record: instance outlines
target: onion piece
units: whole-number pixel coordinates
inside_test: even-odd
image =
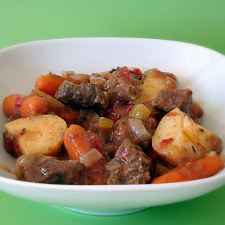
[[[99,122],[100,118],[98,114],[94,112],[89,112],[86,117],[84,121],[83,119],[82,126],[87,130],[92,130],[92,131],[97,129],[98,127]]]
[[[152,136],[146,129],[144,126],[143,122],[139,119],[135,118],[129,118],[128,121],[128,123],[132,131],[139,140],[141,145],[145,148],[147,148],[149,146]]]
[[[94,148],[92,149],[86,153],[84,153],[84,154],[80,156],[80,162],[86,166],[87,167],[89,167],[93,165],[97,162],[102,158],[103,158],[102,154],[96,149]]]
[[[121,168],[121,164],[118,159],[115,159],[114,157],[114,159],[110,161],[110,166],[108,163],[107,168],[109,171],[115,171],[117,169]]]
[[[62,77],[68,79],[72,82],[76,84],[87,83],[89,83],[90,79],[90,76],[87,74],[77,74],[73,71],[63,71],[62,73]]]
[[[65,78],[72,76],[76,74],[75,71],[62,71],[62,77],[66,77]]]
[[[90,76],[90,83],[95,84],[99,86],[103,89],[104,87],[105,82],[106,84],[106,79],[105,79],[99,75],[93,74]]]

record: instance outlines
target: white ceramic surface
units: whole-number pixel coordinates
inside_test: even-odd
[[[139,67],[143,70],[156,67],[164,71],[168,71],[176,74],[181,87],[186,87],[192,89],[194,99],[202,102],[205,113],[203,123],[205,127],[217,133],[225,144],[225,87],[225,57],[215,51],[199,46],[179,42],[149,39],[115,38],[85,38],[81,39],[63,39],[42,41],[18,45],[0,51],[0,104],[5,96],[15,93],[28,94],[33,87],[38,76],[49,72],[60,73],[64,70],[74,70],[78,73],[88,73],[105,71],[123,65]],[[0,169],[0,190],[31,200],[53,204],[75,209],[80,212],[105,215],[122,214],[140,210],[148,207],[177,202],[203,195],[225,184],[225,170],[210,178],[195,181],[179,183],[153,185],[107,186],[79,186],[39,184],[17,181],[14,176]],[[13,169],[15,160],[5,152],[1,138],[0,159],[0,165]],[[6,118],[0,109],[0,131],[3,132]]]

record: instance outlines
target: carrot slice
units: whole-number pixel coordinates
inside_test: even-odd
[[[154,184],[166,183],[179,182],[188,181],[205,178],[212,176],[217,173],[224,168],[224,163],[222,159],[217,156],[210,156],[212,157],[207,157],[191,162],[185,164],[185,165],[175,168],[160,176],[155,178],[151,183]]]
[[[18,114],[17,109],[18,108],[17,103],[20,101],[17,101],[23,98],[23,96],[19,94],[14,94],[9,96],[8,96],[4,98],[3,103],[3,112],[9,117],[15,118],[18,117],[17,112]]]
[[[33,115],[46,114],[49,112],[49,104],[47,100],[41,97],[33,95],[26,96],[18,95],[20,94],[16,94],[8,96],[3,100],[3,110],[6,115],[14,119],[19,118],[25,118]]]
[[[55,94],[59,87],[66,79],[60,76],[52,74],[48,74],[50,75],[42,75],[37,79],[35,84],[35,88],[48,94],[54,97]]]
[[[89,81],[89,76],[87,75],[82,75],[86,77],[82,79],[82,78],[81,74],[78,78],[78,74],[77,73],[77,78],[68,77],[64,77],[49,73],[51,74],[45,75],[41,75],[36,81],[35,85],[35,89],[37,89],[40,91],[44,92],[53,97],[61,84],[66,80],[67,80],[74,83],[75,84],[88,83]],[[81,79],[76,79],[79,78],[80,78]]]
[[[48,114],[50,108],[49,103],[47,100],[41,97],[33,95],[29,95],[31,96],[27,96],[22,99],[22,103],[20,107],[18,109],[18,113],[21,118],[25,118],[31,116],[33,116],[41,114]]]
[[[81,161],[80,160],[80,156],[90,150],[90,145],[86,137],[84,128],[78,125],[73,124],[68,128],[64,134],[64,139],[63,137],[65,147],[69,155],[70,159],[77,160]]]

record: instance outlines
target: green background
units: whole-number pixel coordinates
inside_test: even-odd
[[[205,46],[213,49],[225,54],[225,0],[188,0],[190,1],[182,0],[119,0],[106,1],[100,0],[55,0],[21,1],[0,0],[0,49],[9,46],[20,43],[38,40],[57,38],[76,37],[139,37],[163,39],[175,40],[193,43]],[[131,224],[202,224],[206,225],[217,224],[225,224],[225,215],[224,211],[225,203],[225,186],[211,193],[193,200],[170,205],[151,208],[138,213],[123,216],[105,217],[85,215],[69,211],[59,207],[28,201],[0,192],[0,225],[17,224],[17,225],[54,224]]]

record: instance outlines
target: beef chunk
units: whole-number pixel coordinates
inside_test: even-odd
[[[139,145],[144,149],[146,149],[149,145],[151,141],[152,136],[150,132],[149,134],[150,129],[152,132],[156,129],[153,130],[148,124],[149,123],[142,123],[144,122],[139,119],[133,118],[125,118],[118,120],[114,127],[112,135],[112,141],[116,143],[122,143],[124,139],[128,139],[132,140],[135,144]]]
[[[95,108],[106,109],[108,106],[108,101],[107,97],[100,87],[94,84],[89,84],[91,83],[77,85],[73,83],[66,80],[61,85],[55,94],[55,98],[57,99],[66,105],[68,105],[74,108],[80,108],[78,107],[89,108]]]
[[[114,158],[115,153],[117,150],[120,144],[118,143],[117,143],[112,142],[108,143],[103,146],[103,150],[105,153],[107,157],[108,162],[109,161],[113,158]]]
[[[134,135],[128,123],[127,118],[123,118],[123,119],[118,120],[114,127],[113,134],[112,138],[113,142],[118,143],[122,143],[124,139],[129,139],[133,140],[137,145],[138,141],[138,140]]]
[[[152,162],[150,158],[142,151],[140,147],[135,145],[133,142],[128,139],[125,139],[121,145],[119,147],[115,154],[115,157],[109,162],[108,166],[109,176],[107,180],[107,184],[144,184],[149,182],[150,178],[150,169],[152,165]]]
[[[163,111],[168,112],[173,109],[177,107],[181,109],[182,111],[187,113],[189,112],[189,108],[192,101],[192,91],[189,89],[164,89],[159,92],[156,97],[152,102],[152,106]]]
[[[49,156],[45,156],[40,154],[33,154],[29,155],[24,155],[19,157],[16,162],[16,174],[18,179],[27,181],[32,182],[40,183],[57,184],[82,184],[84,179],[81,179],[82,171],[83,171],[83,167],[80,162],[75,160],[71,160],[61,161]]]
[[[103,144],[108,143],[110,141],[112,130],[110,129],[100,129],[99,126],[100,117],[97,113],[93,112],[91,112],[91,114],[90,112],[84,121],[83,120],[82,127],[84,127],[86,131],[87,130],[92,132],[96,134],[99,138]]]
[[[85,130],[89,130],[95,133],[96,133],[97,129],[98,129],[99,125],[100,116],[96,113],[94,112],[90,112],[87,116],[85,120],[82,123],[82,127],[86,128],[85,129]]]
[[[159,121],[156,116],[154,116],[150,115],[148,118],[143,121],[145,127],[148,132],[152,135],[153,135],[158,125]]]
[[[135,100],[139,95],[140,93],[139,89],[131,83],[132,82],[124,77],[119,77],[117,76],[117,72],[114,72],[110,78],[106,83],[104,87],[108,95],[110,101],[112,102],[121,101],[125,103]]]

